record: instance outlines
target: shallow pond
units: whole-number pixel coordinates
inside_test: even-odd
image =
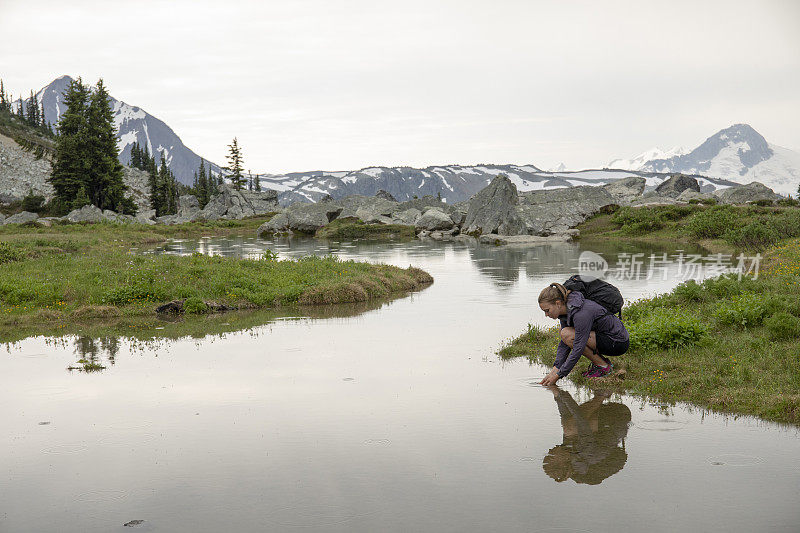
[[[626,396],[605,397],[564,384],[560,395],[535,385],[547,370],[522,360],[500,362],[495,350],[530,324],[550,324],[535,304],[540,288],[574,273],[580,252],[587,248],[618,264],[641,252],[642,268],[616,280],[628,300],[668,290],[686,276],[702,276],[711,271],[682,272],[673,250],[650,246],[561,244],[522,249],[438,243],[369,244],[231,239],[173,242],[156,253],[211,253],[255,257],[268,248],[287,258],[318,252],[425,269],[437,280],[428,289],[392,301],[312,313],[280,312],[201,318],[192,327],[193,334],[175,338],[173,324],[155,325],[156,340],[140,341],[127,336],[31,338],[9,345],[0,360],[2,421],[0,531],[767,531],[797,531],[800,524],[800,443],[797,430],[746,418],[723,417],[683,406],[659,406]],[[66,371],[79,357],[92,357],[107,368],[99,373]],[[670,254],[653,272],[648,257]]]

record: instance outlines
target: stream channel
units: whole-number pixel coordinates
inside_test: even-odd
[[[383,244],[240,238],[171,242],[154,253],[205,253],[257,257],[268,247],[284,258],[316,253],[425,269],[436,279],[429,288],[387,302],[322,309],[314,312],[280,311],[191,319],[216,322],[214,332],[141,342],[122,336],[106,339],[32,337],[5,346],[0,363],[0,411],[5,429],[0,444],[0,532],[186,531],[526,531],[800,531],[800,441],[797,430],[747,417],[723,416],[685,405],[662,405],[619,394],[607,398],[562,382],[560,395],[536,385],[548,369],[522,360],[500,361],[496,349],[532,324],[552,325],[535,303],[540,288],[575,273],[580,252],[589,248],[620,268],[616,283],[628,300],[668,291],[687,276],[701,277],[712,271],[682,269],[677,250],[649,245],[557,244],[516,248],[413,241]],[[90,373],[65,370],[88,351],[107,369]],[[644,261],[639,272],[625,268],[627,256]],[[650,254],[662,258],[654,272]]]

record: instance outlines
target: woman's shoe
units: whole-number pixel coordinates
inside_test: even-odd
[[[595,366],[594,370],[591,373],[587,374],[587,377],[592,378],[596,378],[603,377],[611,373],[613,369],[613,364],[608,363],[608,366],[604,367]]]

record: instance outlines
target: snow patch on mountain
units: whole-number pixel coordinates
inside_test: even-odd
[[[665,151],[657,147],[655,147],[645,151],[631,159],[614,159],[607,164],[606,168],[612,169],[633,170],[642,170],[649,161],[657,159],[668,159],[672,157],[683,155],[687,153],[687,149],[677,146],[669,150]]]

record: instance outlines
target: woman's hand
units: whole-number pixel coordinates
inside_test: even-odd
[[[560,377],[558,374],[558,369],[553,368],[550,372],[539,384],[546,386],[554,385]]]

